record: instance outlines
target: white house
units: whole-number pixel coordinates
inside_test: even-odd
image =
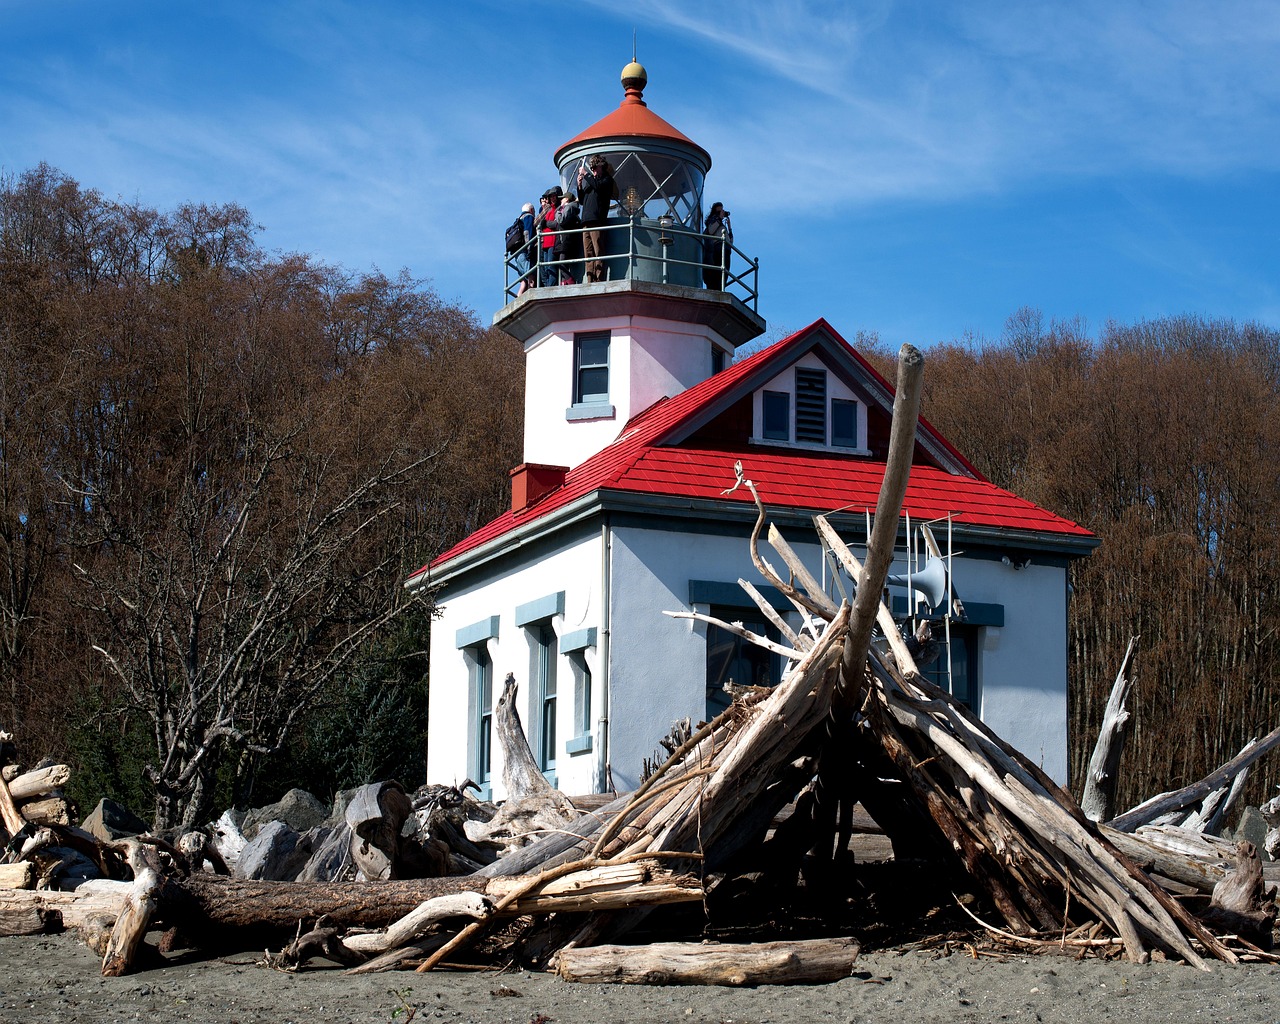
[[[863,544],[883,475],[893,397],[891,386],[822,319],[740,363],[730,362],[736,347],[765,329],[755,310],[755,264],[734,250],[724,290],[702,288],[703,185],[711,157],[644,106],[642,67],[624,68],[622,106],[562,147],[555,156],[565,190],[571,190],[584,155],[603,151],[616,168],[621,203],[607,230],[608,279],[598,283],[531,289],[504,305],[494,323],[523,342],[527,355],[524,463],[512,471],[512,508],[413,575],[409,587],[433,586],[442,611],[432,626],[428,753],[430,782],[476,780],[501,797],[499,751],[492,746],[494,685],[512,671],[522,686],[519,709],[538,762],[566,793],[630,789],[676,719],[709,717],[728,701],[722,684],[776,682],[779,660],[713,626],[665,616],[664,611],[702,611],[764,633],[773,630],[736,581],[754,582],[781,613],[798,625],[792,607],[757,576],[747,544],[757,511],[744,488],[727,495],[740,460],[786,538],[837,597],[841,585],[822,552],[810,518],[826,513],[855,551]],[[928,522],[951,563],[950,582],[918,608],[919,575],[890,587],[895,614],[931,617],[950,644],[932,668],[933,676],[1060,782],[1066,777],[1068,563],[1097,545],[1089,531],[989,483],[930,425],[921,421],[905,504],[896,574],[919,573],[928,560],[907,558],[916,525]]]

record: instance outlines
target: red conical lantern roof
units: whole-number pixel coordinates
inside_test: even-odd
[[[623,69],[622,79],[625,95],[619,107],[559,147],[554,156],[556,164],[560,164],[562,154],[570,148],[595,139],[615,139],[619,137],[632,137],[651,138],[675,142],[691,148],[704,157],[708,169],[711,164],[710,154],[704,149],[647,107],[643,99],[643,91],[648,76],[640,64],[632,62]]]

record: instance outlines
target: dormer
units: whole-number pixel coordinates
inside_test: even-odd
[[[868,438],[868,394],[839,373],[834,372],[816,352],[809,352],[752,393],[752,431],[750,442],[762,445],[799,448],[871,456]]]

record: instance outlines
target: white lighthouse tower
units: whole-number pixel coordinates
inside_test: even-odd
[[[737,346],[762,334],[766,325],[757,312],[757,264],[729,246],[721,288],[704,288],[704,184],[712,163],[709,153],[650,109],[642,96],[648,78],[642,66],[632,61],[622,71],[623,98],[619,107],[562,145],[554,157],[564,192],[577,192],[578,169],[599,153],[612,165],[618,193],[601,237],[606,274],[599,282],[531,288],[516,296],[521,273],[512,260],[508,270],[507,304],[495,315],[494,325],[522,342],[526,353],[524,464],[513,471],[513,504],[517,509],[563,479],[562,475],[614,441],[631,418],[664,397],[670,397],[708,378],[729,362]],[[586,280],[579,263],[574,279]]]

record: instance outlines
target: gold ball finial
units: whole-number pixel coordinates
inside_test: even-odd
[[[647,82],[647,72],[641,64],[633,60],[624,67],[621,74],[621,82],[625,90],[630,91],[634,89],[642,92]]]

